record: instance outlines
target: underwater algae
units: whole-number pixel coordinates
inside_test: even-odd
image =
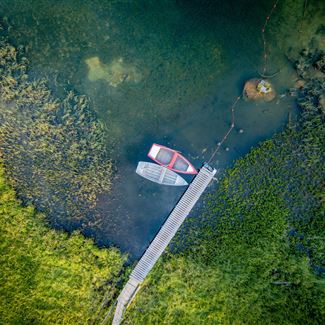
[[[97,56],[96,57],[92,57],[85,60],[89,70],[88,74],[88,78],[90,81],[105,80],[110,86],[115,87],[124,82],[129,82],[136,83],[140,82],[142,78],[141,74],[136,67],[128,64],[124,63],[123,58],[114,59],[110,64],[103,64]]]
[[[287,0],[285,1],[279,1],[275,14],[270,21],[269,35],[275,40],[277,47],[285,53],[286,57],[292,60],[299,59],[301,50],[310,47],[325,51],[325,28],[324,24],[325,10],[325,1],[313,0],[308,1],[302,0]]]
[[[13,182],[20,198],[27,202],[33,203],[39,210],[46,211],[48,215],[60,225],[76,222],[82,218],[87,218],[95,208],[98,194],[109,191],[111,186],[112,164],[109,158],[105,137],[104,126],[98,119],[90,107],[89,100],[84,96],[79,96],[70,90],[61,102],[53,96],[48,88],[45,80],[31,80],[28,75],[28,60],[24,57],[22,48],[17,49],[8,42],[3,35],[0,40],[0,150],[9,179]]]

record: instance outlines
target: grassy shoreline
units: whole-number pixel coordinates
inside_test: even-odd
[[[321,324],[324,320],[325,289],[324,285],[325,269],[323,257],[325,251],[324,191],[323,187],[325,170],[323,165],[325,132],[324,123],[324,78],[307,78],[298,98],[301,114],[300,120],[270,140],[264,142],[238,161],[233,168],[229,169],[216,190],[206,198],[202,216],[194,216],[195,220],[183,235],[191,245],[186,245],[186,250],[177,254],[167,254],[154,269],[127,314],[126,324],[307,324]],[[311,66],[322,62],[324,54],[302,59],[310,63],[304,67],[309,71]]]
[[[92,239],[88,239],[78,232],[67,233],[63,231],[52,229],[49,224],[72,231],[82,222],[87,222],[93,217],[98,194],[111,189],[112,166],[106,146],[104,126],[100,122],[90,106],[89,100],[70,91],[61,102],[52,95],[45,80],[32,80],[29,76],[29,64],[22,47],[15,47],[8,41],[5,28],[0,24],[0,224],[0,262],[1,266],[0,283],[0,324],[78,324],[93,323],[113,301],[117,292],[117,282],[121,281],[123,266],[127,258],[115,248],[101,249],[96,246]]]
[[[82,324],[91,323],[95,320],[98,313],[98,309],[104,297],[107,299],[107,305],[111,303],[117,291],[116,285],[120,278],[120,273],[126,258],[116,248],[102,249],[98,248],[91,239],[87,239],[76,231],[70,235],[64,232],[50,229],[43,215],[36,212],[32,206],[23,207],[16,197],[15,192],[5,179],[3,163],[0,167],[0,261],[1,268],[0,285],[1,306],[0,311],[0,324]]]
[[[193,244],[179,254],[166,254],[148,278],[126,318],[126,324],[214,324],[218,323],[319,324],[324,320],[324,240],[323,163],[324,113],[323,80],[306,80],[299,99],[302,115],[298,125],[293,126],[253,150],[228,171],[217,190],[206,199],[204,213],[200,217],[200,228],[190,227],[185,234]],[[100,249],[90,240],[77,233],[67,233],[50,229],[43,215],[36,213],[31,203],[60,222],[79,223],[82,214],[90,214],[96,204],[96,194],[110,190],[112,167],[103,139],[103,128],[91,110],[87,98],[70,92],[62,103],[52,96],[44,80],[30,80],[28,76],[28,62],[21,50],[10,45],[5,37],[0,40],[0,146],[3,162],[0,166],[0,247],[1,257],[0,294],[1,298],[0,323],[13,324],[82,324],[95,322],[103,297],[110,304],[118,292],[117,287],[125,258],[115,248]],[[23,206],[4,176],[4,163],[10,180],[27,206]],[[302,78],[312,72],[307,65],[305,73],[301,72]]]

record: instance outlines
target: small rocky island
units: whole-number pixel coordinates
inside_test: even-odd
[[[258,101],[270,102],[271,101],[275,98],[276,94],[276,93],[273,86],[269,81],[265,79],[260,79],[254,78],[247,81],[246,82],[244,86],[243,93],[243,97],[245,100]]]

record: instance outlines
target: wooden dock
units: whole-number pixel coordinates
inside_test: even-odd
[[[140,286],[172,239],[204,191],[216,174],[216,170],[205,164],[200,170],[178,202],[162,227],[143,255],[130,275],[129,279],[117,299],[117,304],[112,325],[119,325],[123,318],[124,311],[135,296]]]

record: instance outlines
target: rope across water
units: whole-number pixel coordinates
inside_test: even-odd
[[[221,147],[223,143],[224,143],[235,126],[235,107],[242,96],[238,96],[231,107],[231,123],[230,127],[220,142],[219,141],[215,150],[212,154],[209,160],[208,159],[208,164],[210,163],[217,153]]]
[[[272,8],[269,14],[266,18],[265,22],[262,29],[262,36],[263,44],[264,58],[263,75],[265,75],[267,70],[267,62],[268,58],[267,51],[267,46],[265,34],[266,29],[272,15],[278,4],[279,0],[276,0],[272,7]]]
[[[270,12],[269,13],[266,18],[264,24],[262,28],[263,53],[264,64],[263,69],[263,73],[259,75],[265,78],[268,77],[272,77],[276,75],[280,72],[280,70],[270,76],[266,76],[268,58],[267,49],[267,44],[265,34],[266,29],[271,17],[275,10],[278,4],[279,0],[276,0],[273,5]],[[235,107],[242,96],[238,96],[231,107],[231,123],[230,127],[220,142],[218,142],[217,146],[213,153],[208,161],[208,165],[210,163],[220,149],[223,143],[225,142],[229,135],[231,133],[235,126]],[[306,4],[307,0],[305,2],[305,6],[306,8]]]

